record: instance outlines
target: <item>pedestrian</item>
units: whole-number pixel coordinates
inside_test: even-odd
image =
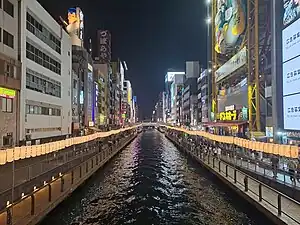
[[[222,151],[220,147],[220,145],[217,149],[217,154],[219,161],[221,157],[221,151]]]
[[[290,160],[289,159],[288,164],[290,179],[292,183],[293,184],[295,185],[296,183],[295,176],[295,172],[297,168],[296,162],[295,164],[294,160]]]
[[[296,169],[297,172],[296,177],[298,182],[300,183],[300,160],[298,160],[297,167],[297,171]]]
[[[279,158],[275,156],[274,155],[271,159],[272,167],[273,174],[273,178],[275,178],[276,180],[277,176],[278,166],[279,162]]]

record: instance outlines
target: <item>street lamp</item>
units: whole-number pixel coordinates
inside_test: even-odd
[[[211,17],[207,17],[206,20],[206,24],[209,25],[211,24]]]

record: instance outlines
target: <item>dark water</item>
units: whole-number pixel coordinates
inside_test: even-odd
[[[270,223],[253,208],[240,199],[227,189],[205,170],[196,163],[182,155],[159,131],[147,131],[137,138],[102,170],[87,182],[85,186],[79,189],[48,216],[41,224],[46,225],[59,224],[63,225],[76,224],[140,224],[144,225],[159,224],[175,224],[182,225],[189,224],[193,225],[198,224],[212,225],[223,224],[249,224],[256,225],[261,224],[266,225]],[[246,211],[252,211],[253,215],[248,215]]]

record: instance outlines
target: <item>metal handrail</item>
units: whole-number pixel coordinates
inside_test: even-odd
[[[283,214],[298,224],[300,224],[300,216],[298,220],[292,216],[282,208],[282,198],[286,199],[287,200],[292,204],[296,205],[300,210],[300,202],[299,202],[292,198],[286,195],[256,179],[252,177],[248,174],[225,162],[221,160],[219,160],[215,157],[211,157],[213,158],[213,166],[211,166],[210,162],[210,158],[208,155],[208,163],[205,162],[205,157],[203,161],[203,159],[197,155],[194,154],[190,149],[186,149],[189,153],[190,154],[200,160],[207,165],[213,169],[218,169],[216,172],[219,170],[220,175],[222,171],[221,168],[221,164],[225,165],[225,167],[229,167],[235,171],[234,173],[234,177],[228,176],[225,177],[230,177],[234,182],[239,184],[245,188],[245,192],[249,191],[255,195],[259,197],[259,202],[265,201],[263,202],[265,202],[272,207],[276,209],[279,217]],[[272,191],[276,196],[277,194],[277,206],[272,203],[267,199],[263,197],[263,193],[262,189],[264,188],[267,190]],[[249,188],[249,179],[257,184],[259,189],[258,194],[252,189],[251,191]],[[238,181],[237,176],[237,172],[243,176],[244,176],[244,184]],[[168,137],[179,146],[182,146],[182,143],[180,143],[172,138]],[[216,158],[218,161],[219,167],[217,168],[215,166],[215,162]],[[185,142],[186,145],[190,146],[190,144]],[[227,172],[228,174],[228,169]]]

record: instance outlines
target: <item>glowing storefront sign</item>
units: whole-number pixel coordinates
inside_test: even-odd
[[[219,118],[219,120],[224,121],[236,121],[237,119],[237,111],[235,110],[230,110],[232,111],[220,112],[218,116]]]
[[[16,94],[16,91],[11,89],[0,87],[0,95],[1,97],[10,98],[15,98]]]

